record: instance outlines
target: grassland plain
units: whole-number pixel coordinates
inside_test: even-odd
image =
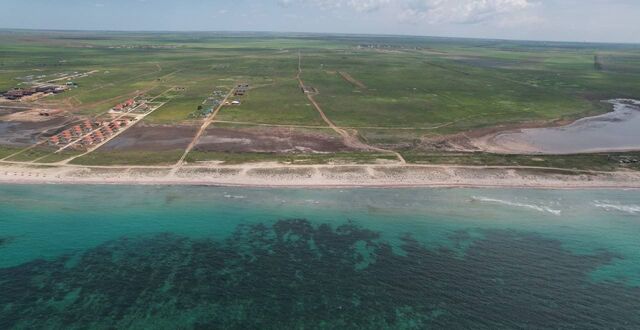
[[[492,163],[501,157],[425,152],[420,146],[422,139],[493,127],[566,120],[608,111],[609,107],[599,101],[611,98],[640,98],[640,45],[529,42],[411,37],[244,33],[146,33],[14,31],[0,31],[0,91],[16,87],[28,76],[45,76],[49,79],[60,73],[96,71],[88,77],[75,79],[80,87],[66,93],[40,100],[34,106],[60,107],[79,117],[93,117],[106,113],[111,106],[131,96],[145,94],[167,104],[146,118],[144,123],[169,125],[199,122],[193,115],[214,90],[229,90],[242,81],[251,85],[248,95],[237,98],[243,105],[223,108],[216,119],[246,126],[281,125],[315,127],[327,126],[297,86],[298,52],[302,55],[302,80],[319,91],[314,97],[326,114],[337,126],[347,128],[368,144],[400,150],[410,161]],[[76,163],[104,164],[171,163],[178,153],[149,151],[136,156],[125,154],[115,156],[97,149],[95,153],[76,159]],[[189,160],[288,159],[288,155],[222,153],[197,151]],[[586,156],[593,158],[594,163],[578,157],[557,157],[549,163],[567,163],[569,167],[579,167],[577,163],[597,164],[603,155]],[[341,155],[323,155],[328,159],[354,157]],[[322,163],[322,155],[308,157]],[[42,155],[29,152],[28,160]],[[158,96],[171,87],[181,88]],[[356,152],[358,160],[369,158]],[[523,157],[516,162],[528,163]],[[59,160],[58,156],[43,160]]]

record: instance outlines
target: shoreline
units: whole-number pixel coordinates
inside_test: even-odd
[[[223,166],[186,166],[178,168],[164,167],[118,167],[46,166],[10,165],[0,164],[0,184],[11,185],[124,185],[236,187],[274,189],[279,188],[339,189],[354,188],[388,189],[419,188],[506,188],[517,189],[640,189],[640,172],[630,171],[604,172],[575,171],[562,169],[527,167],[494,167],[443,165],[311,165],[251,164]]]
[[[615,147],[609,146],[605,147],[599,146],[577,148],[571,151],[550,151],[523,136],[527,131],[531,131],[549,129],[564,129],[571,128],[577,125],[609,116],[613,115],[622,110],[619,107],[626,105],[640,111],[640,101],[635,99],[623,98],[612,98],[614,99],[603,100],[599,102],[610,105],[609,111],[603,113],[586,116],[571,120],[565,120],[553,121],[545,125],[522,125],[502,130],[494,130],[482,135],[471,138],[469,142],[473,147],[486,152],[500,154],[539,155],[569,155],[591,153],[614,152],[631,152],[640,150],[638,146]]]
[[[536,185],[534,186],[514,185],[490,185],[468,184],[397,184],[375,185],[351,185],[347,184],[341,185],[268,185],[209,183],[202,183],[186,182],[182,183],[170,182],[102,182],[98,181],[94,182],[89,181],[83,182],[70,181],[66,182],[62,181],[56,182],[20,182],[0,181],[0,185],[31,186],[45,185],[50,186],[58,185],[67,186],[146,186],[189,187],[235,188],[272,189],[315,189],[322,190],[345,189],[477,189],[523,189],[548,190],[640,190],[640,185],[634,186],[551,186]]]

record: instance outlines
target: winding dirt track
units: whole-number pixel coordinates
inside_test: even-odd
[[[228,100],[233,94],[236,88],[232,88],[230,92],[229,92],[218,106],[214,112],[206,119],[198,131],[180,159],[173,167],[175,173],[184,163],[187,156],[196,145],[209,126],[214,122],[216,117],[225,104]]]
[[[376,147],[366,144],[345,130],[335,125],[326,115],[314,98],[312,93],[305,93],[308,99],[313,105],[327,125],[342,137],[345,145],[357,149],[367,150],[394,154],[402,164],[406,164],[406,161],[401,154],[395,151]],[[304,82],[302,79],[302,56],[300,52],[298,52],[298,57],[299,61],[298,66],[298,72],[296,78],[301,89],[305,86]]]

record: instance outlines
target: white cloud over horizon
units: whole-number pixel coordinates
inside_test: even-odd
[[[403,15],[405,19],[423,21],[434,24],[443,22],[448,23],[471,24],[485,22],[499,16],[508,15],[525,10],[533,6],[532,0],[418,0],[416,1],[410,1],[408,8],[404,10]]]
[[[418,23],[423,22],[431,24],[445,23],[472,24],[485,22],[495,18],[523,12],[537,4],[532,0],[398,0],[394,1],[390,0],[279,0],[278,3],[283,6],[301,5],[314,6],[323,10],[350,9],[360,13],[365,13],[387,8],[395,9],[395,16],[399,22],[412,23]]]
[[[340,33],[401,34],[458,37],[574,41],[640,42],[640,24],[636,23],[640,14],[640,0],[235,0],[231,3],[227,0],[184,0],[177,2],[173,0],[65,0],[61,2],[46,0],[17,1],[13,0],[0,0],[0,28],[71,29],[107,30],[194,31],[262,31]]]

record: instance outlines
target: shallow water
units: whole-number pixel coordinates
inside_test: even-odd
[[[0,328],[273,328],[378,329],[467,328],[482,329],[513,328],[640,329],[640,190],[604,190],[420,189],[301,190],[297,189],[243,189],[201,187],[107,186],[0,186]]]
[[[518,132],[499,134],[492,141],[499,146],[510,149],[509,145],[517,145],[529,152],[548,154],[562,154],[583,153],[605,151],[619,151],[640,150],[640,101],[632,100],[610,100],[614,107],[613,111],[603,115],[585,118],[566,126],[551,128],[524,129]],[[512,150],[516,152],[524,150]]]

